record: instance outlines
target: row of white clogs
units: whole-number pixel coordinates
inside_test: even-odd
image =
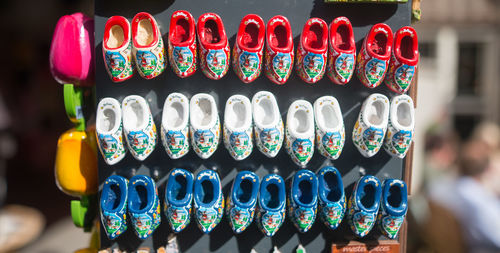
[[[243,160],[252,153],[255,138],[255,144],[262,153],[271,158],[276,156],[285,140],[285,147],[292,159],[297,165],[305,167],[314,154],[315,145],[321,155],[329,159],[337,159],[341,154],[345,140],[345,130],[341,110],[338,102],[333,96],[324,96],[317,99],[313,105],[304,100],[297,100],[290,105],[287,115],[286,129],[284,129],[279,107],[273,94],[265,90],[255,94],[251,101],[243,95],[233,95],[227,100],[224,114],[223,135],[224,145],[235,160]],[[194,95],[190,100],[181,93],[172,93],[166,98],[163,109],[161,128],[161,137],[163,145],[170,158],[177,159],[187,154],[191,145],[199,157],[207,159],[216,151],[219,142],[221,126],[215,101],[211,95],[202,93]],[[155,125],[147,102],[140,96],[133,95],[125,98],[121,104],[113,98],[103,98],[98,105],[96,128],[99,147],[105,161],[111,165],[120,161],[126,155],[122,137],[122,126],[128,148],[137,160],[145,160],[155,148],[157,135]],[[363,156],[368,157],[375,155],[383,144],[387,152],[400,158],[404,157],[412,140],[414,124],[414,113],[413,102],[408,95],[395,96],[390,106],[387,96],[375,93],[368,97],[363,104],[360,114],[353,130],[353,142]]]

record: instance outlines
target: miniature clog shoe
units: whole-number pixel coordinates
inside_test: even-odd
[[[94,20],[81,13],[73,13],[75,14],[62,16],[58,21],[55,28],[51,44],[50,53],[50,68],[53,76],[60,84],[72,84],[82,86],[92,86],[95,84],[94,79]]]
[[[137,70],[142,77],[146,79],[151,79],[161,74],[165,68],[166,60],[164,44],[159,27],[155,19],[151,14],[144,12],[140,12],[134,16],[131,27],[132,31],[132,39],[133,41],[132,54],[135,60]]]
[[[110,165],[114,165],[120,161],[125,157],[125,150],[123,142],[122,125],[122,112],[120,104],[116,99],[107,97],[109,98],[103,98],[99,103],[97,107],[96,122],[96,133],[98,142],[97,143],[105,162]]]
[[[327,75],[333,83],[340,85],[344,85],[349,82],[354,72],[356,59],[356,47],[352,25],[348,18],[344,17],[338,17],[331,22],[329,29],[329,53]]]
[[[386,179],[383,183],[382,190],[382,194],[380,206],[381,206],[378,216],[377,220],[378,226],[381,232],[386,236],[391,239],[395,239],[397,237],[399,230],[403,223],[408,207],[407,186],[405,182],[401,180],[395,179]]]
[[[391,102],[391,107],[390,107],[388,128],[384,143],[384,149],[393,156],[400,158],[404,158],[410,147],[412,142],[415,123],[415,119],[414,104],[412,98],[406,95],[400,95],[394,97]]]
[[[261,17],[255,14],[248,14],[241,20],[238,31],[235,44],[233,48],[233,69],[239,78],[245,83],[249,83],[255,80],[261,74],[264,45],[265,31],[265,24]]]
[[[360,51],[357,57],[357,67],[356,72],[359,79],[367,88],[374,88],[379,86],[384,79],[387,71],[391,55],[391,51],[393,40],[393,36],[391,28],[387,25],[382,23],[378,23],[373,26],[365,38]]]
[[[237,174],[233,183],[231,194],[228,198],[226,209],[226,214],[229,218],[230,225],[233,231],[238,234],[242,232],[252,223],[257,202],[259,189],[260,185],[259,178],[255,173],[248,171],[242,171]]]
[[[286,209],[286,199],[285,184],[283,178],[276,174],[269,174],[262,179],[259,191],[259,206],[257,214],[257,224],[260,230],[267,236],[273,236],[279,229],[284,222]]]
[[[224,143],[226,148],[234,159],[238,161],[247,158],[251,153],[253,149],[252,122],[252,107],[249,99],[242,95],[233,95],[227,100],[225,109],[224,122]]]
[[[357,120],[353,129],[352,137],[353,143],[364,157],[368,158],[374,156],[380,149],[383,143],[384,137],[386,133],[388,123],[389,111],[389,101],[387,97],[378,93],[374,93],[365,100],[362,106]]]
[[[135,230],[137,236],[141,239],[147,239],[156,229],[160,225],[161,219],[159,200],[156,186],[153,179],[144,175],[136,175],[130,179],[128,189],[128,210],[131,220],[131,222]]]
[[[305,167],[312,157],[314,153],[315,130],[314,117],[314,113],[312,105],[308,101],[302,100],[297,100],[292,103],[289,108],[287,114],[287,118],[285,134],[286,138],[285,143],[286,150],[296,164],[302,167]]]
[[[122,102],[122,116],[124,131],[126,137],[128,149],[135,159],[142,161],[146,159],[152,152],[156,146],[157,132],[148,104],[144,98],[136,95],[131,95],[124,98]]]
[[[394,42],[392,50],[392,55],[385,81],[386,85],[393,91],[400,94],[405,93],[410,87],[419,61],[418,42],[417,32],[411,26],[406,26],[399,29],[394,36]]]
[[[188,138],[189,134],[189,101],[186,96],[180,93],[172,93],[166,98],[163,109],[161,128],[161,137],[164,148],[171,159],[177,159],[187,154],[189,150],[189,142]]]
[[[345,141],[345,130],[342,113],[337,99],[331,96],[324,96],[317,99],[314,104],[314,111],[316,130],[316,145],[320,154],[327,158],[335,160],[339,157],[343,149]]]
[[[298,74],[301,78],[304,81],[311,84],[315,83],[323,78],[326,69],[328,52],[328,26],[326,22],[319,18],[311,18],[306,23],[303,28],[297,53],[296,69]]]
[[[282,146],[284,135],[284,127],[278,105],[273,94],[267,91],[260,91],[255,94],[252,99],[252,107],[256,145],[260,151],[262,153],[268,157],[272,158],[277,155]]]
[[[266,76],[273,82],[280,85],[285,83],[288,79],[292,71],[294,60],[294,51],[293,36],[290,24],[287,18],[281,15],[277,15],[270,19],[267,24],[266,35],[265,69]]]
[[[195,215],[198,226],[204,233],[210,233],[219,223],[223,215],[224,207],[224,199],[221,187],[221,181],[217,172],[210,170],[203,170],[197,174],[194,184],[194,197]]]
[[[57,144],[57,149],[55,163],[55,173],[56,183],[59,189],[68,195],[77,196],[82,196],[94,194],[98,192],[98,187],[97,150],[95,136],[97,135],[91,131],[88,132],[71,129],[62,134],[59,138]]]
[[[318,173],[318,192],[320,215],[319,215],[325,225],[332,230],[338,227],[343,219],[346,208],[346,202],[344,188],[341,175],[337,169],[330,166],[322,168]]]
[[[196,72],[197,66],[197,53],[195,20],[189,11],[180,10],[173,13],[170,20],[170,24],[168,46],[169,59],[173,70],[178,77],[184,78],[192,75]]]
[[[193,187],[194,177],[192,173],[186,170],[177,168],[171,171],[168,177],[165,194],[164,213],[173,232],[181,232],[190,222],[193,197]]]
[[[119,16],[113,16],[108,19],[105,26],[103,42],[103,53],[106,69],[110,77],[113,82],[121,82],[131,78],[133,76],[132,53],[132,44],[130,23],[125,17]]]
[[[318,180],[315,174],[309,170],[299,170],[294,176],[292,180],[288,203],[288,215],[297,229],[302,233],[307,232],[312,226],[316,218],[318,199]]]
[[[193,96],[190,101],[190,136],[193,149],[200,158],[205,159],[209,158],[216,150],[219,143],[220,135],[220,124],[217,107],[214,99],[211,95],[204,93],[200,93]]]
[[[198,40],[199,44],[200,66],[203,73],[209,78],[215,80],[221,79],[228,72],[230,61],[230,49],[224,26],[221,17],[214,13],[204,13],[198,19],[197,28]]]
[[[116,175],[112,175],[105,180],[102,191],[100,200],[101,214],[101,221],[105,231],[109,239],[112,240],[122,234],[127,228],[127,214],[126,216],[127,208],[128,182],[126,178]]]
[[[379,210],[379,204],[381,196],[381,185],[379,180],[373,176],[364,176],[355,184],[353,192],[348,203],[348,212],[347,217],[349,225],[356,236],[363,237],[369,233],[373,227],[376,221],[376,217]]]

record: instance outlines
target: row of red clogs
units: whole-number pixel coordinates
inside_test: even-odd
[[[326,74],[335,84],[344,85],[348,83],[357,65],[357,76],[366,87],[374,88],[381,84],[384,79],[389,88],[399,94],[407,91],[414,75],[418,61],[418,41],[416,31],[410,27],[402,27],[394,35],[390,27],[381,23],[373,26],[366,37],[356,60],[355,42],[351,22],[345,17],[338,17],[328,26],[324,20],[317,18],[310,18],[304,25],[296,55],[295,66],[298,74],[306,83],[316,83]],[[263,64],[266,76],[275,84],[284,84],[288,79],[294,66],[294,42],[290,24],[287,18],[279,15],[270,19],[266,26],[260,15],[248,14],[241,21],[232,54],[232,65],[235,72],[243,82],[250,83],[260,76]],[[205,13],[198,18],[197,23],[189,12],[181,10],[172,13],[168,38],[168,57],[173,70],[181,78],[190,76],[197,70],[197,54],[199,54],[200,66],[204,74],[211,79],[218,80],[228,72],[230,60],[230,48],[222,19],[216,13]],[[113,81],[119,82],[129,79],[133,74],[133,64],[142,77],[150,79],[159,75],[165,69],[166,56],[159,27],[154,17],[147,13],[142,12],[133,17],[131,26],[126,18],[119,16],[112,16],[106,23],[103,44],[103,53],[107,69]]]

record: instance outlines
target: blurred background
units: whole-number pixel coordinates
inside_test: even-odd
[[[408,224],[408,252],[500,252],[500,73],[500,0],[422,0],[422,20],[414,24],[419,36],[420,64],[418,81],[415,147]],[[19,252],[69,252],[88,246],[91,237],[72,225],[69,206],[70,197],[61,192],[55,184],[53,170],[57,137],[73,125],[67,120],[64,110],[61,86],[50,75],[48,56],[53,30],[60,16],[77,12],[93,16],[93,1],[75,0],[17,1],[1,1],[0,8],[3,36],[1,42],[5,58],[0,69],[0,252],[9,249],[10,245],[25,245]],[[30,229],[22,230],[18,221],[13,222],[8,213],[25,213]]]

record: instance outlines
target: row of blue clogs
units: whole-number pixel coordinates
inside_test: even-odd
[[[191,221],[191,213],[194,205],[194,216],[199,229],[205,233],[212,231],[222,219],[224,208],[232,230],[236,233],[242,233],[256,218],[257,226],[267,236],[273,236],[283,224],[288,203],[288,216],[298,230],[303,233],[308,231],[314,224],[318,210],[321,221],[330,229],[337,229],[346,214],[346,200],[341,175],[335,167],[324,167],[316,174],[308,170],[300,170],[293,177],[287,198],[285,183],[282,177],[276,174],[267,175],[261,181],[255,173],[248,171],[243,171],[237,174],[225,205],[220,179],[217,173],[211,170],[204,170],[195,175],[183,169],[175,169],[170,172],[166,186],[164,208],[164,214],[173,232],[181,232]],[[133,177],[129,182],[121,176],[113,175],[105,181],[101,197],[101,219],[109,239],[115,239],[127,229],[127,209],[132,224],[138,237],[145,240],[160,224],[160,205],[155,183],[151,178],[142,175]],[[407,192],[406,185],[402,180],[386,179],[382,185],[376,177],[366,175],[357,182],[347,206],[347,220],[354,233],[360,237],[365,237],[377,222],[382,233],[391,239],[396,237],[405,217],[407,208]]]
[[[336,160],[341,155],[345,141],[345,128],[339,103],[334,96],[321,96],[313,104],[305,100],[296,100],[288,108],[285,128],[275,96],[266,90],[255,93],[251,101],[244,95],[233,95],[226,101],[223,124],[220,120],[214,96],[204,93],[195,94],[191,99],[180,93],[171,93],[164,101],[161,125],[161,137],[164,149],[171,159],[178,159],[187,154],[191,147],[200,158],[207,159],[215,152],[222,136],[224,145],[234,159],[239,161],[246,158],[252,153],[254,144],[261,153],[271,158],[276,156],[284,142],[285,149],[296,164],[303,167],[312,159],[315,149],[326,158]],[[112,166],[125,157],[123,133],[129,150],[136,159],[141,161],[147,158],[155,148],[157,140],[157,130],[147,102],[141,96],[132,95],[124,98],[121,104],[114,98],[104,98],[99,102],[96,119],[96,131],[99,147],[105,161]],[[362,106],[352,134],[353,143],[364,157],[372,157],[383,147],[390,155],[400,158],[404,158],[412,143],[415,121],[413,100],[407,95],[394,96],[391,101],[384,94],[374,93],[367,97]]]

